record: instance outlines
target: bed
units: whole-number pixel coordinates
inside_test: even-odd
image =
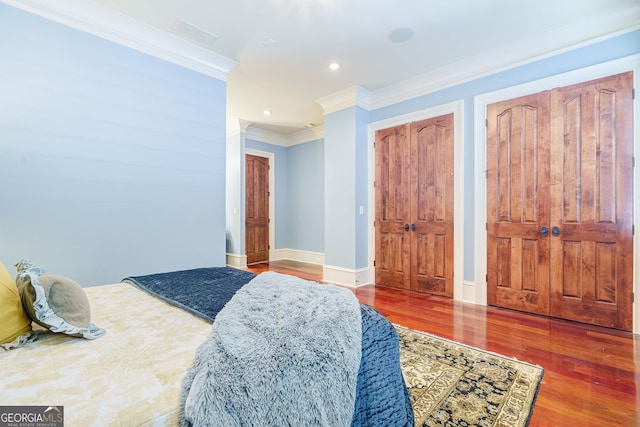
[[[85,339],[60,333],[54,333],[34,323],[33,329],[37,339],[9,351],[0,351],[0,402],[3,406],[24,405],[63,406],[66,425],[77,426],[190,425],[184,418],[185,386],[205,344],[213,333],[211,321],[235,294],[247,289],[255,275],[235,269],[213,268],[126,278],[122,283],[83,288],[91,307],[91,321],[107,332],[97,339]],[[397,338],[394,331],[391,336],[381,336],[380,331],[392,326],[373,309],[360,304],[362,341],[351,425],[413,425],[413,415],[397,358]],[[220,288],[207,294],[218,294],[222,298],[191,304],[188,293],[202,294],[204,288],[211,289],[212,283],[205,277],[213,273],[234,276],[231,284],[214,284]],[[188,286],[178,289],[177,283],[184,283],[185,274],[189,275]]]

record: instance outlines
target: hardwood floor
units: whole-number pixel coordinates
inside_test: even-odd
[[[361,302],[373,307],[394,323],[538,365],[545,369],[544,377],[530,423],[530,427],[541,426],[606,426],[627,427],[640,426],[640,336],[625,332],[495,308],[457,302],[450,299],[405,291],[388,287],[368,285],[352,290]],[[290,261],[277,261],[269,263],[253,265],[247,269],[257,273],[269,270],[294,275],[310,280],[322,281],[322,270],[320,266]]]

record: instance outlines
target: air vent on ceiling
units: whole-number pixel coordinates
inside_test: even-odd
[[[178,19],[174,25],[174,29],[180,33],[189,37],[201,43],[209,45],[215,42],[219,37],[206,31],[184,20]]]

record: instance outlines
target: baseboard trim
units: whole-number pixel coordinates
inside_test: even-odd
[[[247,266],[247,259],[246,255],[242,255],[226,253],[226,265],[230,267],[239,268],[246,268]]]
[[[476,289],[475,282],[469,281],[463,281],[462,288],[462,294],[460,300],[466,303],[477,304]]]
[[[272,260],[289,260],[308,263],[318,265],[324,265],[324,253],[315,252],[298,250],[285,248],[286,249],[277,249],[272,252]]]
[[[369,279],[370,275],[370,268],[356,269],[348,269],[340,267],[324,265],[323,268],[323,281],[350,287],[359,287],[372,283]]]

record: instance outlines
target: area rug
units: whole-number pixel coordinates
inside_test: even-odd
[[[395,325],[399,337],[402,371],[410,396],[415,418],[415,426],[490,426],[519,427],[528,425],[543,374],[542,368],[458,343]]]

